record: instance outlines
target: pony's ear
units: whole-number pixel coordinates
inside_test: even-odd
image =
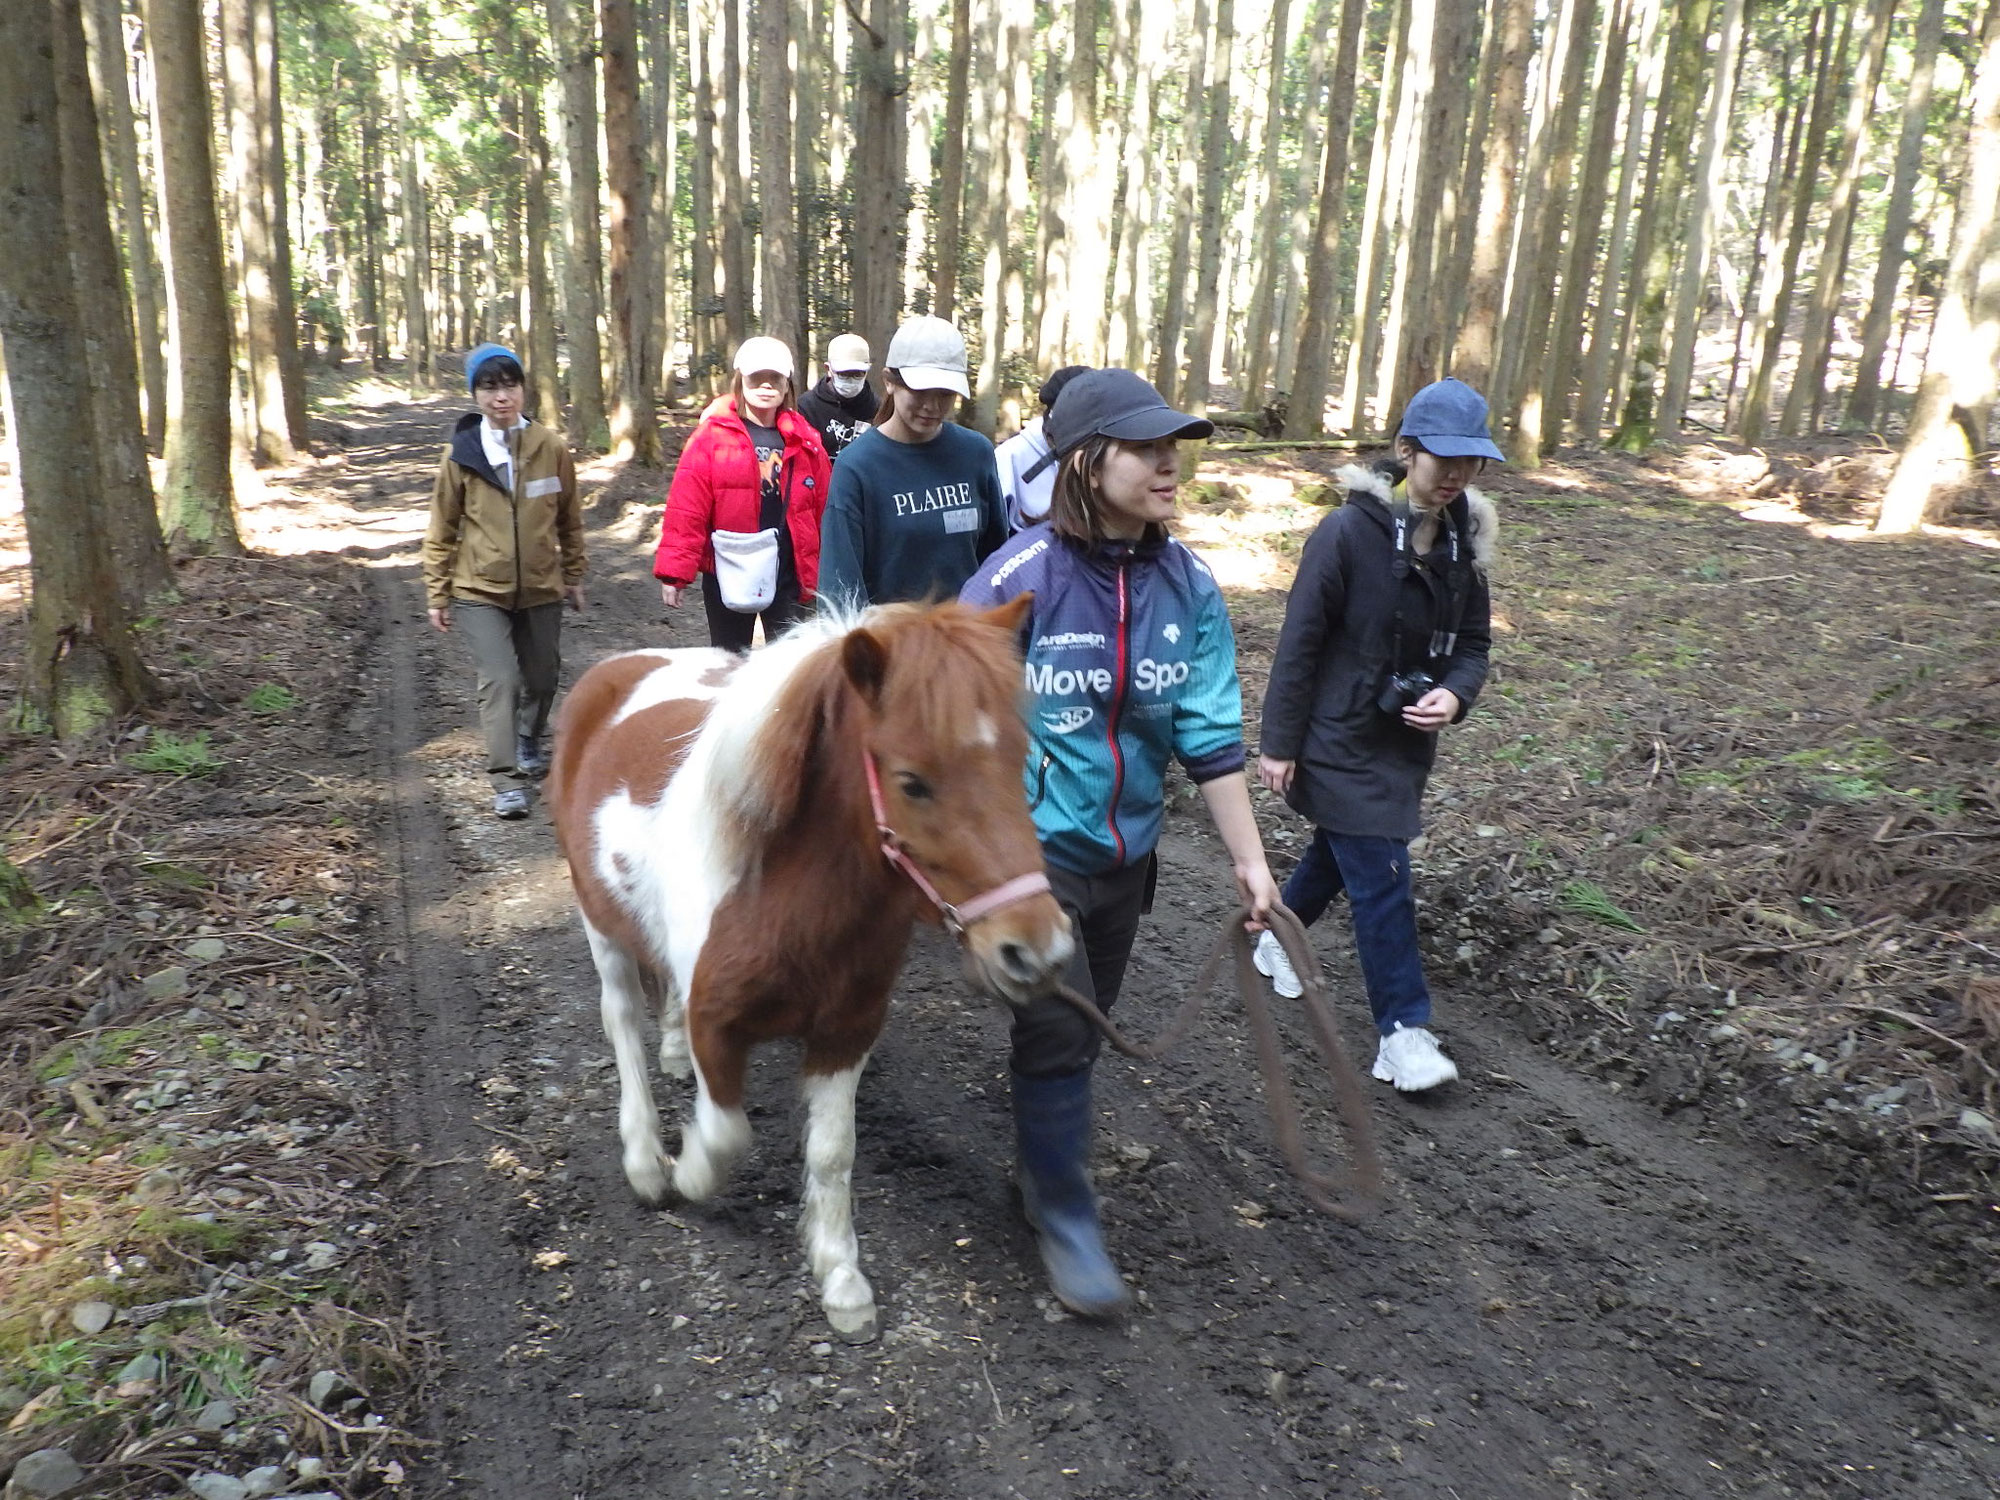
[[[1022,625],[1028,617],[1034,597],[1032,591],[1024,591],[1006,603],[981,613],[981,618],[1001,629],[1010,636],[1018,633]]]
[[[888,662],[887,649],[876,635],[865,629],[854,629],[843,638],[842,655],[843,668],[851,683],[871,706],[877,704],[886,677]]]

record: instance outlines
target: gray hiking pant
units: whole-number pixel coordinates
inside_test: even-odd
[[[481,726],[491,783],[495,792],[530,784],[516,768],[518,739],[531,736],[538,740],[546,731],[558,685],[560,666],[561,601],[513,611],[456,598],[452,608],[456,628],[464,637],[476,663]]]

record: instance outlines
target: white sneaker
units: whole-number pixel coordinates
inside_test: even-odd
[[[1295,998],[1302,994],[1303,986],[1290,960],[1273,932],[1266,930],[1260,934],[1253,952],[1253,964],[1259,972],[1272,980],[1274,991],[1282,997]]]
[[[1442,1051],[1434,1035],[1426,1029],[1405,1027],[1399,1024],[1395,1031],[1382,1038],[1372,1072],[1375,1079],[1390,1083],[1401,1092],[1421,1092],[1458,1079],[1459,1070]]]

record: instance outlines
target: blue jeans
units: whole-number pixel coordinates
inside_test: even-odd
[[[1338,835],[1318,827],[1305,854],[1284,885],[1283,901],[1305,925],[1311,926],[1343,891],[1348,897],[1356,946],[1371,1010],[1380,1033],[1388,1035],[1398,1026],[1428,1026],[1432,1004],[1421,965],[1408,848],[1404,841],[1382,837]]]

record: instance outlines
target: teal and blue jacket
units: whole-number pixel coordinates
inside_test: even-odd
[[[1033,607],[1022,635],[1030,749],[1023,780],[1046,858],[1079,874],[1101,874],[1151,856],[1160,835],[1167,763],[1176,756],[1197,784],[1238,771],[1244,767],[1241,695],[1233,634],[1221,594],[1209,571],[1186,546],[1163,536],[1086,548],[1041,525],[1024,530],[982,564],[959,595],[966,604],[988,609],[1032,590]]]

